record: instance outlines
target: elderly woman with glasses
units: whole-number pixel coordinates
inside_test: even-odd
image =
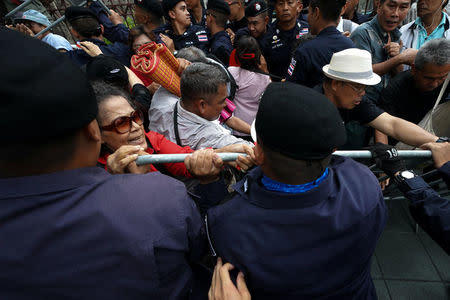
[[[190,153],[195,152],[189,147],[182,147],[168,140],[162,135],[156,132],[151,131],[146,133],[143,126],[143,117],[141,112],[135,109],[127,94],[123,91],[103,82],[94,82],[93,87],[96,94],[99,111],[97,118],[101,132],[102,144],[98,165],[105,168],[109,172],[114,174],[125,173],[144,173],[158,171],[176,177],[185,177],[190,178],[194,177],[203,181],[208,181],[211,174],[194,171],[190,167],[189,159],[183,163],[168,163],[155,166],[149,165],[137,166],[135,162],[139,155],[156,154],[183,153]],[[240,169],[246,170],[253,165],[253,149],[246,145],[231,145],[220,149],[214,150],[216,152],[244,152],[250,155],[248,157],[240,156],[236,162]],[[221,164],[221,160],[211,154],[217,165]]]

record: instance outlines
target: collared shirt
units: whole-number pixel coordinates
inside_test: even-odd
[[[195,150],[208,147],[219,148],[234,144],[244,144],[253,145],[253,143],[234,137],[231,132],[219,124],[218,120],[212,121],[207,120],[197,115],[186,110],[181,106],[179,100],[176,105],[178,110],[177,119],[178,123],[177,126],[181,143],[181,146],[188,146]],[[164,122],[157,125],[161,129],[160,133],[166,136],[166,138],[177,144],[173,116],[174,112],[172,108],[172,114],[164,116]]]
[[[288,67],[284,70],[287,81],[298,83],[312,88],[316,85],[322,83],[324,75],[323,74],[322,67],[330,62],[333,53],[346,49],[355,47],[352,41],[346,37],[333,26],[329,26],[321,31],[315,38],[306,42],[298,47]]]
[[[174,33],[170,24],[166,24],[159,27],[153,31],[155,34],[157,39],[157,43],[163,43],[159,36],[160,32],[166,35],[172,39],[174,43],[175,49],[178,50],[192,46],[194,46],[206,52],[210,51],[209,50],[209,43],[207,33],[204,27],[196,25],[190,25],[183,34],[179,35]]]
[[[130,67],[131,51],[128,45],[118,42],[108,45],[104,42],[97,39],[86,39],[85,41],[89,41],[95,44],[100,48],[104,55],[113,57],[126,66]],[[81,49],[74,50],[64,53],[66,55],[75,63],[80,66],[87,64],[92,58],[85,51]]]
[[[377,179],[367,167],[348,158],[333,156],[328,175],[316,188],[304,193],[291,194],[266,190],[261,184],[260,180],[263,174],[259,167],[255,168],[241,181],[235,185],[236,195],[227,202],[209,209],[207,215],[207,227],[211,245],[217,255],[243,272],[252,295],[256,299],[324,299],[328,297],[335,299],[376,299],[376,295],[370,274],[371,258],[375,250],[375,246],[387,219],[387,210]]]
[[[298,19],[296,24],[292,29],[285,31],[279,29],[277,20],[269,26],[269,28],[260,43],[261,50],[266,60],[269,72],[274,75],[284,78],[292,56],[292,52],[295,48],[299,40],[304,36],[309,33],[309,27],[307,23]]]
[[[416,19],[415,24],[417,25],[419,32],[416,48],[417,49],[418,49],[426,42],[433,39],[436,39],[444,37],[444,33],[445,31],[444,27],[446,19],[445,13],[443,11],[442,13],[442,18],[440,22],[433,32],[428,35],[427,31],[423,25],[421,18],[419,17]]]
[[[372,20],[359,26],[352,34],[350,37],[358,48],[369,51],[372,56],[372,64],[382,63],[390,58],[387,53],[384,47],[388,40],[388,32],[383,31],[378,21],[378,17],[374,17]],[[386,87],[391,77],[388,71],[385,75],[381,76],[381,82],[374,86],[368,86],[366,90],[366,94],[369,99],[377,103],[380,94],[383,87]],[[390,33],[392,42],[399,42],[401,34],[397,28]]]
[[[210,37],[209,41],[210,43],[210,53],[217,57],[222,63],[225,67],[229,65],[229,61],[230,55],[233,50],[233,48],[230,37],[229,36],[225,31],[220,31]]]
[[[0,179],[0,217],[2,221],[0,228],[0,239],[7,242],[0,253],[0,299],[86,299],[94,297],[98,299],[177,299],[187,297],[190,291],[193,277],[189,263],[201,258],[205,243],[202,221],[194,203],[181,182],[158,173],[113,175],[98,167],[90,167],[32,176]]]
[[[179,97],[173,94],[165,88],[161,86],[156,91],[153,96],[149,111],[149,130],[162,134],[167,137],[171,131],[168,131],[170,128],[165,125],[173,121],[173,115],[174,105],[179,101]]]
[[[417,26],[416,21],[417,20],[415,20],[401,27],[400,31],[401,33],[401,39],[403,43],[403,46],[407,48],[413,48],[418,49],[417,46],[419,42],[419,34],[420,36],[418,24]],[[444,31],[442,36],[439,36],[448,39],[450,39],[450,16],[446,13],[442,12],[445,18],[444,23]]]

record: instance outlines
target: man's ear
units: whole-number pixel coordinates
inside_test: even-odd
[[[254,148],[255,160],[255,164],[260,166],[261,165],[265,162],[265,158],[263,150],[260,144],[256,143]]]
[[[100,25],[101,29],[101,35],[105,34],[104,33],[104,27],[101,23]]]
[[[174,11],[172,10],[171,9],[168,13],[168,15],[170,18],[171,19],[175,19],[176,16]]]
[[[299,0],[298,1],[298,13],[301,13],[303,9],[303,2]]]
[[[334,92],[336,92],[337,89],[339,84],[341,83],[337,80],[331,80],[331,87]]]
[[[264,19],[265,26],[267,26],[269,23],[269,19],[270,21],[269,16],[266,16]]]
[[[75,39],[76,40],[78,41],[81,40],[81,37],[77,31],[72,27],[70,27],[70,31],[72,35]]]
[[[201,99],[196,100],[195,103],[197,109],[200,114],[203,115],[205,113],[207,104],[205,100],[201,98]]]
[[[83,128],[83,132],[87,140],[94,142],[101,142],[101,133],[96,119],[92,120],[87,126]]]

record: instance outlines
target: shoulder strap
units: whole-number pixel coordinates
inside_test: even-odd
[[[180,146],[182,146],[182,144],[179,136],[178,125],[178,103],[179,102],[175,103],[174,112],[173,120],[174,124],[174,130],[177,144]]]

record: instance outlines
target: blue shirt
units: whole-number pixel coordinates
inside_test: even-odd
[[[164,34],[173,40],[174,44],[176,50],[178,50],[192,46],[194,46],[202,50],[206,53],[210,52],[209,51],[209,43],[207,33],[204,27],[196,25],[191,24],[183,34],[179,35],[174,33],[170,24],[166,24],[161,26],[154,30],[154,32],[157,38],[157,43],[163,43],[159,36],[160,33]]]
[[[418,27],[418,29],[419,33],[417,42],[416,49],[418,49],[426,42],[433,39],[437,39],[442,38],[444,37],[446,16],[442,11],[442,18],[440,23],[439,24],[430,35],[428,35],[427,31],[424,27],[421,19],[419,16],[416,20],[415,23]]]
[[[378,17],[374,17],[371,21],[365,23],[356,28],[351,35],[352,40],[358,48],[369,51],[372,56],[372,64],[382,63],[390,58],[385,50],[384,46],[388,41],[388,32],[383,31],[378,21]],[[381,76],[381,82],[374,86],[368,86],[366,90],[366,97],[375,103],[377,103],[382,89],[386,87],[391,77],[389,73]],[[398,28],[390,32],[392,42],[399,42],[401,34]]]
[[[233,48],[230,37],[229,36],[225,31],[221,31],[214,34],[216,35],[211,36],[209,40],[210,44],[210,53],[217,57],[222,63],[225,67],[229,65],[229,61],[230,55],[233,50]]]
[[[72,51],[72,47],[70,43],[63,37],[59,35],[51,33],[48,34],[42,38],[42,41],[48,44],[58,50],[61,50]]]
[[[267,32],[260,41],[261,50],[266,60],[269,72],[270,73],[285,79],[286,72],[292,55],[292,53],[301,37],[309,33],[309,28],[307,23],[298,19],[296,24],[292,29],[285,31],[278,28],[278,23],[276,20],[274,23],[270,24]]]
[[[130,66],[131,52],[129,46],[125,44],[118,42],[108,45],[104,42],[97,39],[86,39],[85,41],[89,41],[95,44],[100,48],[104,55],[113,57],[114,58],[123,64],[128,67]],[[92,58],[81,49],[79,49],[64,53],[78,65],[82,66],[88,63]]]
[[[124,24],[120,24],[114,25],[110,20],[107,14],[103,8],[99,3],[99,1],[92,1],[89,8],[97,17],[104,28],[104,32],[103,34],[105,38],[112,42],[120,42],[126,44],[128,43],[129,34],[129,30]]]
[[[236,195],[230,200],[208,210],[207,217],[207,226],[212,247],[218,255],[244,273],[252,297],[256,299],[316,299],[320,298],[335,299],[376,299],[376,295],[370,274],[371,259],[378,239],[384,227],[387,217],[387,211],[378,180],[367,167],[348,158],[340,157],[333,157],[328,176],[315,188],[305,193],[291,194],[266,190],[259,181],[263,175],[259,167],[253,170],[241,181],[235,185]]]
[[[204,247],[203,223],[193,201],[189,197],[182,183],[157,172],[140,175],[129,174],[113,176],[97,166],[34,176],[0,179],[0,217],[2,221],[0,228],[0,239],[6,243],[0,252],[0,299],[177,299],[186,297],[190,291],[193,277],[189,263],[198,260]]]
[[[322,67],[330,62],[332,55],[336,52],[350,48],[354,48],[355,46],[352,41],[337,30],[335,26],[329,26],[321,31],[314,39],[306,42],[298,47],[290,63],[284,71],[286,76],[287,81],[289,81],[304,85],[311,88],[318,84],[322,83],[324,77]]]

